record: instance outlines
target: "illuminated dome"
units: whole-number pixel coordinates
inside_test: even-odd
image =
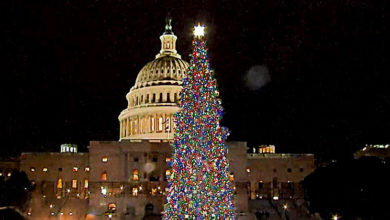
[[[176,50],[176,42],[177,38],[172,31],[171,21],[167,20],[164,33],[160,36],[161,44],[161,49],[154,60],[148,63],[142,68],[137,77],[135,84],[130,90],[126,97],[128,104],[127,108],[121,112],[119,116],[120,128],[120,140],[140,140],[144,139],[151,140],[164,140],[173,139],[173,128],[174,130],[173,115],[179,110],[177,103],[182,87],[182,78],[186,75],[186,70],[189,64],[183,60]]]
[[[146,64],[141,70],[138,75],[136,80],[135,85],[132,89],[137,89],[150,86],[163,85],[181,85],[182,81],[181,81],[185,74],[185,72],[188,66],[187,62],[179,58],[167,55],[158,58]]]

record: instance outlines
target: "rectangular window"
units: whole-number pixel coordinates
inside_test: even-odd
[[[151,132],[154,132],[155,130],[155,119],[153,116],[151,119]]]
[[[149,94],[147,94],[146,97],[146,103],[149,103]]]
[[[163,118],[160,116],[158,119],[158,131],[162,131],[163,129]]]
[[[169,178],[170,174],[171,176],[171,172],[168,168],[166,171],[166,178]]]
[[[101,175],[101,180],[103,181],[107,181],[107,173],[105,170]]]
[[[133,181],[139,181],[139,173],[138,169],[134,169],[133,172]]]
[[[170,131],[171,129],[171,120],[168,116],[166,119],[165,129],[166,131]]]
[[[234,173],[231,173],[229,176],[231,181],[234,181]]]
[[[140,133],[143,133],[143,118],[141,118],[140,121]]]
[[[77,180],[72,180],[72,188],[76,189],[77,187]]]
[[[87,185],[89,184],[88,179],[85,179],[84,182],[84,188],[88,189],[86,188],[90,187]]]
[[[169,104],[170,100],[170,93],[167,93],[167,101]]]
[[[136,197],[137,195],[138,197],[138,188],[137,187],[133,187],[132,190],[132,195]]]
[[[62,189],[63,187],[62,179],[60,177],[57,181],[57,187],[58,189]]]

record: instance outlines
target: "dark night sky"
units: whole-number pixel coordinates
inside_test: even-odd
[[[0,69],[2,80],[1,100],[3,112],[1,118],[1,155],[14,155],[22,151],[58,151],[60,143],[76,143],[85,151],[89,140],[118,140],[118,114],[127,106],[125,96],[133,84],[140,69],[158,53],[160,45],[159,37],[163,30],[164,20],[169,10],[173,21],[173,30],[178,37],[178,51],[187,62],[191,46],[191,28],[198,20],[208,26],[208,37],[211,65],[215,70],[225,110],[223,124],[231,129],[230,140],[247,140],[252,147],[261,144],[276,144],[278,152],[311,152],[319,155],[339,158],[346,157],[366,143],[389,143],[390,120],[389,59],[385,36],[388,32],[385,16],[388,5],[386,0],[308,1],[304,0],[238,1],[178,1],[174,3],[167,1],[101,1],[97,0],[39,1],[27,1],[3,0],[0,4],[1,21],[0,48]],[[247,87],[246,78],[248,70],[255,65],[267,66],[272,81],[257,90]]]

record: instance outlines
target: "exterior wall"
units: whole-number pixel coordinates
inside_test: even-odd
[[[121,113],[119,117],[120,127],[120,140],[129,139],[173,139],[172,135],[169,138],[165,122],[167,118],[170,118],[169,132],[172,134],[174,125],[173,116],[179,109],[177,106],[177,101],[179,97],[182,87],[178,85],[160,86],[154,86],[137,89],[132,91],[127,95],[128,103],[128,108]],[[164,123],[161,130],[159,128],[159,118],[162,117]]]
[[[155,214],[159,214],[163,209],[163,205],[165,201],[165,189],[167,186],[165,179],[165,172],[169,167],[165,159],[171,157],[171,148],[167,142],[161,142],[153,143],[148,141],[138,142],[123,141],[121,142],[102,142],[92,141],[90,144],[90,154],[91,174],[91,189],[89,208],[89,212],[100,214],[105,213],[108,209],[108,204],[113,203],[117,206],[116,216],[128,219],[143,219],[146,204],[153,204]],[[107,171],[107,181],[101,180],[101,173]],[[138,180],[133,179],[133,170],[138,169]],[[102,192],[102,187],[108,190],[105,196]],[[107,162],[102,162],[102,157],[107,157]],[[133,189],[137,190],[136,196],[133,193]]]
[[[248,178],[250,182],[250,195],[251,199],[272,198],[276,197],[279,199],[289,199],[304,198],[301,182],[309,174],[314,171],[314,155],[310,154],[248,154],[247,161],[248,167],[251,171],[248,173]]]
[[[248,198],[247,185],[248,179],[245,170],[247,165],[246,156],[246,149],[247,147],[246,142],[228,142],[228,150],[229,170],[234,178],[235,191],[234,196],[234,200],[237,213],[244,212],[248,212]]]
[[[81,219],[86,216],[96,219],[107,219],[109,213],[113,214],[113,219],[143,219],[147,205],[152,204],[154,208],[153,213],[157,215],[161,214],[166,197],[166,171],[170,168],[168,164],[172,153],[172,148],[168,142],[152,140],[146,141],[126,140],[122,141],[90,141],[89,153],[23,153],[20,158],[20,169],[28,174],[29,178],[35,182],[36,188],[33,194],[29,211],[31,219],[55,219],[62,217],[69,219]],[[281,200],[295,200],[303,198],[303,192],[300,182],[314,170],[314,156],[309,154],[247,154],[246,142],[228,142],[228,151],[229,169],[234,180],[235,191],[234,200],[237,214],[259,211],[259,207],[268,207],[271,211],[275,205],[270,205],[268,201],[276,196]],[[62,189],[57,188],[59,177],[64,181]],[[77,188],[72,188],[72,180],[77,180]],[[109,208],[110,203],[115,205],[115,212]],[[138,178],[134,179],[135,168],[138,172]],[[102,179],[102,172],[106,172],[106,178]],[[74,167],[78,168],[77,172],[72,171]],[[88,186],[84,185],[87,178]]]
[[[71,217],[75,219],[82,219],[86,213],[89,195],[88,190],[85,185],[85,180],[89,180],[89,172],[84,168],[89,168],[88,161],[88,153],[22,153],[20,160],[20,170],[26,172],[29,178],[35,185],[35,189],[32,193],[31,205],[28,214],[33,219],[57,219],[61,216],[64,217]],[[58,180],[62,179],[62,188],[58,188]],[[73,180],[77,180],[75,187],[71,185]],[[73,171],[76,166],[78,171]]]
[[[19,160],[15,159],[16,160],[0,161],[0,177],[4,177],[6,179],[10,177],[12,173],[12,171],[19,170]]]
[[[354,157],[355,159],[359,159],[361,157],[376,157],[382,159],[390,158],[390,149],[387,144],[386,147],[381,148],[369,146],[362,149],[354,153]],[[384,145],[379,145],[382,146]]]
[[[166,197],[165,192],[167,185],[165,173],[170,167],[167,162],[167,158],[171,158],[172,148],[167,142],[160,142],[154,143],[149,141],[137,142],[133,141],[111,142],[102,142],[92,141],[90,144],[90,163],[91,167],[90,178],[91,182],[90,195],[89,212],[100,215],[108,210],[108,204],[113,203],[117,206],[116,216],[121,216],[126,219],[141,219],[145,213],[145,206],[150,203],[154,205],[154,213],[159,214],[163,211],[163,207]],[[246,152],[246,142],[228,142],[228,158],[230,162],[230,170],[234,174],[236,190],[235,191],[235,205],[238,212],[246,212],[248,209],[247,181],[245,172]],[[134,181],[132,177],[134,169],[139,170],[139,181]],[[101,181],[101,173],[107,170],[107,181]],[[107,189],[106,195],[102,194],[101,188]],[[137,195],[133,195],[133,188],[137,188]],[[102,162],[102,157],[107,157],[107,162]]]

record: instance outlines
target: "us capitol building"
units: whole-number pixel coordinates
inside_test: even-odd
[[[167,184],[166,179],[170,174],[170,168],[172,149],[171,144],[175,127],[172,115],[179,110],[177,103],[181,89],[182,80],[186,73],[189,63],[181,59],[176,48],[176,38],[169,21],[160,37],[161,49],[153,61],[146,64],[139,72],[135,84],[126,95],[128,105],[118,116],[120,129],[119,141],[90,141],[89,152],[78,152],[75,145],[62,145],[60,152],[28,152],[22,153],[13,168],[26,172],[29,178],[36,186],[25,214],[29,219],[160,219],[166,197]],[[277,216],[283,205],[288,204],[292,207],[297,207],[303,204],[303,192],[301,181],[314,170],[314,156],[310,154],[275,154],[275,147],[271,145],[256,147],[248,151],[246,142],[228,142],[228,158],[230,162],[230,178],[234,181],[236,213],[239,219],[255,219],[253,212],[264,212]],[[0,164],[0,175],[7,178],[10,165],[4,162]]]

